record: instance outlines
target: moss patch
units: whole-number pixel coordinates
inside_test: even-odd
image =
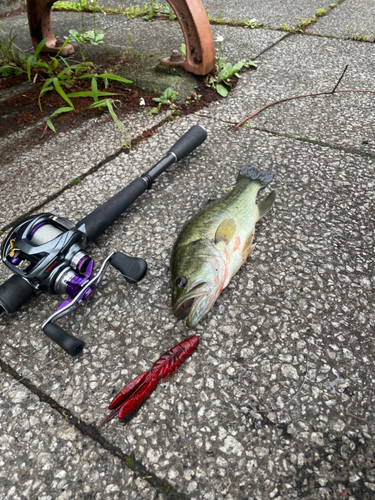
[[[156,95],[160,95],[169,87],[176,91],[178,94],[177,104],[184,102],[187,96],[190,96],[194,90],[198,85],[197,80],[190,74],[178,67],[166,67],[160,64],[160,60],[169,54],[156,54],[131,48],[127,49],[125,54],[118,48],[104,45],[100,46],[100,53],[98,53],[98,47],[88,47],[86,57],[96,64],[100,63],[105,65],[110,64],[110,71],[117,75],[128,79],[133,82],[127,86],[139,91]]]

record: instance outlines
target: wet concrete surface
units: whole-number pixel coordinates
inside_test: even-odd
[[[108,270],[93,299],[58,323],[87,343],[82,354],[72,359],[41,333],[40,326],[58,304],[60,297],[37,294],[13,316],[0,315],[2,386],[0,396],[2,467],[1,498],[75,499],[84,498],[184,498],[213,500],[346,498],[369,500],[375,496],[374,399],[374,206],[373,95],[323,97],[278,105],[246,123],[250,128],[232,129],[234,124],[265,103],[290,95],[332,89],[346,64],[350,63],[344,83],[359,90],[372,80],[372,44],[296,34],[284,38],[283,31],[253,30],[214,25],[214,32],[224,37],[223,50],[234,61],[262,52],[258,69],[244,74],[230,96],[193,114],[161,123],[163,117],[146,117],[142,110],[131,117],[131,130],[135,137],[159,123],[156,133],[142,141],[130,153],[120,152],[115,127],[96,118],[83,125],[79,140],[68,133],[58,134],[45,145],[16,146],[13,161],[3,161],[2,227],[41,204],[39,211],[50,212],[77,221],[153,165],[188,128],[199,123],[207,129],[208,138],[196,151],[164,173],[142,197],[88,249],[97,266],[113,249],[148,261],[148,274],[138,285],[128,285],[114,269]],[[184,223],[213,196],[222,196],[232,186],[243,163],[276,173],[271,188],[278,192],[274,208],[256,225],[256,249],[196,329],[190,330],[172,315],[169,261],[174,241]],[[96,424],[107,414],[109,401],[127,382],[149,368],[164,351],[190,335],[198,335],[201,345],[167,382],[160,384],[132,421],[125,425],[116,420],[99,429]],[[99,166],[73,186],[70,181],[94,164]],[[0,282],[10,276],[7,268],[0,267]],[[39,191],[45,177],[51,178],[44,194]],[[32,158],[34,167],[28,176],[24,169]],[[135,19],[134,30],[145,28]],[[278,1],[273,3],[274,12],[280,10]],[[48,195],[60,189],[52,201]]]
[[[323,92],[331,93],[347,66],[346,71],[337,90],[355,90],[352,92],[308,97],[280,103],[265,110],[247,122],[246,126],[254,126],[270,131],[308,140],[356,150],[364,154],[375,154],[375,129],[373,76],[375,72],[374,60],[375,46],[371,44],[296,35],[290,35],[270,51],[262,56],[262,62],[257,70],[249,73],[245,76],[246,84],[234,92],[214,114],[219,118],[237,123],[269,103],[280,99]],[[295,69],[290,73],[290,67]]]
[[[316,34],[329,34],[330,36],[351,39],[355,39],[372,42],[375,40],[374,19],[375,4],[374,0],[345,0],[338,10],[333,9],[328,15],[320,19],[319,22],[308,28],[308,32]]]

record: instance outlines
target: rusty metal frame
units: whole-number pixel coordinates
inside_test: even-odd
[[[164,59],[160,62],[167,66],[181,66],[187,71],[199,75],[206,75],[215,68],[215,50],[213,37],[209,21],[201,0],[167,0],[174,11],[181,27],[185,41],[186,49],[186,55],[185,59],[176,60],[174,57]]]
[[[173,57],[162,59],[162,64],[169,66],[181,66],[187,71],[199,75],[205,75],[214,69],[215,65],[215,51],[214,42],[210,25],[204,8],[201,0],[167,0],[174,11],[181,27],[185,41],[186,47],[186,56],[184,60],[180,55]],[[62,50],[61,47],[63,42],[56,39],[52,31],[50,19],[50,14],[51,8],[55,0],[27,0],[27,10],[30,33],[33,44],[35,48],[45,38],[49,38],[41,52],[58,53],[63,56],[67,56],[74,53],[74,47],[70,44],[66,45]]]
[[[60,51],[63,42],[56,39],[52,31],[50,20],[50,14],[51,8],[55,0],[27,0],[27,10],[30,33],[33,45],[36,48],[41,41],[45,38],[49,38],[48,39],[41,52],[54,53],[59,52],[60,55],[67,56],[74,53],[74,49],[72,45],[68,44]]]

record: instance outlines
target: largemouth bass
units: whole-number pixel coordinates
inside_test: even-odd
[[[171,261],[171,269],[173,286],[172,299],[173,314],[180,319],[186,319],[186,325],[190,328],[195,326],[210,309],[220,294],[228,285],[231,279],[246,261],[254,248],[253,241],[256,222],[269,211],[276,197],[276,192],[272,191],[264,200],[256,204],[257,192],[273,181],[274,173],[270,171],[258,171],[256,168],[244,165],[239,173],[236,186],[219,200],[210,203],[192,218],[182,229],[173,247]]]

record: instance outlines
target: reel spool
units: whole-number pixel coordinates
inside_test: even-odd
[[[77,229],[73,223],[66,219],[57,217],[52,214],[46,213],[27,218],[12,229],[5,240],[2,246],[1,256],[4,263],[15,273],[26,279],[34,289],[39,289],[51,294],[68,293],[72,298],[74,294],[69,286],[81,278],[83,283],[88,271],[92,270],[93,262],[84,250],[86,243],[86,235]]]
[[[1,257],[5,265],[16,274],[7,283],[8,287],[2,288],[0,296],[0,307],[10,314],[19,308],[19,303],[23,303],[33,294],[34,290],[41,290],[51,294],[68,294],[68,299],[61,303],[55,312],[42,325],[43,332],[73,357],[82,351],[85,342],[62,330],[54,321],[74,310],[81,301],[89,299],[100,282],[109,263],[118,270],[129,283],[137,283],[146,275],[147,265],[143,259],[133,258],[118,252],[112,252],[104,261],[98,273],[92,277],[94,262],[85,251],[87,236],[69,220],[46,213],[27,218],[14,227],[7,236],[1,247]]]

